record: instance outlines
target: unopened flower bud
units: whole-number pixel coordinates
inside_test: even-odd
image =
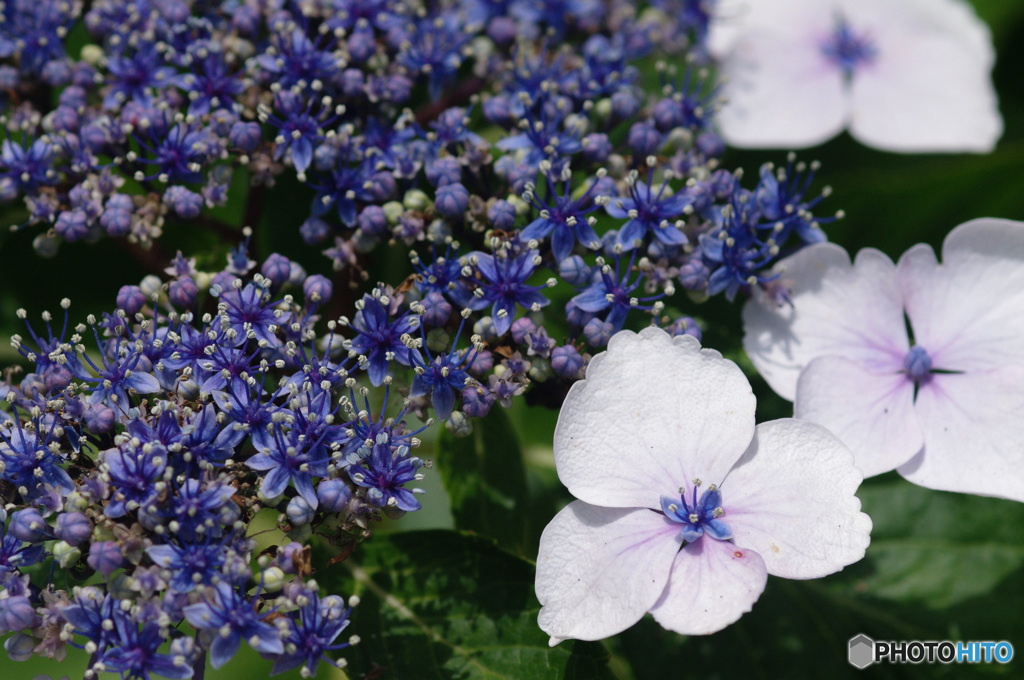
[[[291,524],[297,526],[309,524],[315,516],[316,510],[301,496],[296,496],[289,501],[286,510],[286,514]]]
[[[67,569],[79,561],[82,555],[81,550],[76,547],[70,545],[64,541],[59,541],[54,544],[53,553],[54,558],[62,569]]]
[[[104,576],[107,577],[120,567],[123,562],[123,558],[122,549],[116,541],[99,541],[94,542],[90,545],[87,560],[88,565]]]
[[[90,519],[82,512],[65,512],[57,516],[54,532],[57,538],[72,546],[77,546],[89,540],[93,528]]]
[[[341,479],[328,479],[320,482],[317,487],[317,496],[319,503],[319,509],[325,512],[334,513],[340,513],[345,512],[352,497],[352,492],[349,486]]]
[[[30,543],[36,543],[41,542],[53,536],[52,530],[40,513],[35,507],[15,511],[11,516],[11,521],[7,531],[12,535],[23,541]]]

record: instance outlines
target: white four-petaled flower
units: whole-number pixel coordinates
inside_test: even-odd
[[[731,146],[754,148],[797,148],[820,144],[848,127],[853,136],[866,145],[897,152],[986,152],[992,149],[1003,130],[990,75],[995,56],[989,29],[963,0],[724,0],[718,7],[709,37],[709,51],[720,60],[725,103],[717,119],[723,137]]]
[[[588,366],[585,380],[573,385],[560,412],[553,444],[559,477],[577,499],[561,511],[543,531],[537,563],[536,592],[542,606],[538,622],[554,644],[568,638],[595,640],[621,632],[650,612],[663,627],[685,634],[708,634],[724,628],[750,609],[765,587],[767,574],[802,579],[825,576],[863,557],[872,525],[854,494],[862,479],[847,448],[822,427],[792,419],[754,425],[755,398],[741,369],[689,336],[674,337],[653,326],[639,333],[620,331]]]
[[[775,392],[794,402],[795,416],[825,425],[851,447],[866,477],[897,469],[906,479],[929,488],[1024,500],[1024,223],[995,219],[979,219],[958,226],[945,238],[941,265],[930,247],[919,243],[904,254],[896,265],[877,249],[862,250],[851,265],[848,253],[837,245],[825,243],[809,246],[778,264],[786,283],[791,285],[790,303],[779,306],[760,300],[750,300],[744,311],[746,351]]]

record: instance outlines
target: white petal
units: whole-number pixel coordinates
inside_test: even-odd
[[[991,150],[1002,133],[1003,126],[990,76],[993,51],[987,28],[963,3],[918,0],[914,2],[888,3],[886,21],[875,20],[869,31],[877,52],[873,61],[858,68],[852,77],[852,107],[851,134],[864,144],[896,152],[957,151],[986,152]]]
[[[730,542],[713,540],[705,536],[694,543],[688,544],[678,554],[672,567],[668,587],[651,612],[657,622],[666,628],[685,635],[702,635],[717,632],[739,619],[742,614],[749,611],[764,589],[767,581],[767,573],[764,561],[758,553],[752,550],[739,548]]]
[[[781,32],[792,31],[794,26],[801,22],[806,22],[808,16],[817,16],[820,22],[828,21],[832,16],[832,10],[821,0],[716,0],[706,42],[709,53],[720,61],[729,54],[743,35],[750,32]]]
[[[997,219],[977,219],[958,226],[946,237],[943,248],[943,264],[939,265],[932,250],[923,244],[911,248],[900,260],[898,267],[900,280],[906,300],[907,312],[916,341],[930,353],[934,367],[949,370],[985,369],[1003,365],[1024,365],[1024,223]]]
[[[817,578],[837,571],[863,558],[870,539],[871,519],[860,511],[861,504],[855,493],[862,479],[849,450],[834,435],[818,425],[798,420],[786,419],[759,424],[750,448],[722,485],[724,520],[731,529],[737,546],[757,552],[763,558],[769,574],[791,578]]]
[[[892,261],[878,250],[870,249],[860,250],[852,266],[845,250],[835,244],[823,243],[806,247],[780,263],[783,280],[792,284],[791,306],[776,307],[765,299],[751,299],[743,310],[745,334],[744,347],[756,367],[776,392],[788,400],[795,399],[798,376],[806,365],[819,356],[834,354],[845,356],[867,369],[878,372],[898,371],[902,368],[902,360],[909,348],[904,321],[903,302]]]
[[[567,638],[594,640],[611,636],[633,625],[655,604],[667,584],[672,563],[682,541],[678,525],[647,509],[613,509],[594,506],[575,500],[555,516],[543,532],[540,542],[535,587],[537,596],[542,605],[538,620],[541,629],[552,636],[552,644]]]
[[[871,36],[886,43],[902,36],[905,40],[919,36],[944,36],[962,45],[964,50],[989,67],[994,63],[995,55],[991,34],[987,25],[979,19],[970,3],[963,0],[878,0],[838,0],[839,8],[845,18],[854,26],[863,26]]]
[[[560,411],[554,437],[554,454],[559,478],[576,498],[606,507],[646,507],[660,510],[660,495],[675,493],[698,476],[710,483],[722,479],[748,445],[753,434],[755,401],[748,382],[740,369],[713,350],[702,349],[690,335],[673,338],[660,328],[648,327],[638,334],[626,330],[612,337],[607,351],[595,357],[588,367],[585,379],[572,386]]]
[[[916,406],[924,436],[925,444],[923,452],[899,469],[900,474],[916,484],[929,488],[1024,501],[1024,366],[1014,365],[986,371],[972,371],[961,374],[935,374],[919,389]]]
[[[721,74],[725,78],[721,92],[726,101],[717,117],[722,138],[731,146],[742,148],[799,148],[817,145],[838,134],[846,125],[850,112],[849,96],[841,70],[827,61],[821,53],[818,40],[822,29],[814,22],[805,30],[797,32],[750,31],[739,37],[732,50],[721,63]]]
[[[867,478],[893,470],[909,460],[922,449],[923,440],[914,407],[914,383],[904,374],[892,372],[879,374],[867,372],[856,363],[840,356],[830,355],[816,359],[801,373],[794,405],[794,416],[823,426],[836,435],[854,454],[857,465]]]

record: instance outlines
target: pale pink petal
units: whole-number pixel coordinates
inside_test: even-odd
[[[722,60],[721,73],[724,78],[722,92],[725,102],[716,119],[723,139],[731,146],[742,148],[800,148],[817,145],[838,134],[846,125],[849,115],[849,96],[841,70],[827,61],[821,53],[819,42],[823,27],[815,26],[800,32],[749,31],[738,38],[731,52]]]
[[[677,555],[671,571],[668,587],[651,611],[656,621],[664,627],[684,635],[706,635],[722,630],[748,612],[765,588],[767,573],[764,561],[758,553],[750,549],[740,548],[728,541],[716,541],[706,536],[693,543],[688,544]]]
[[[960,374],[934,374],[920,387],[915,407],[918,413],[925,441],[923,452],[897,470],[911,482],[929,488],[1024,501],[1024,366],[1018,364],[982,371],[971,371]]]
[[[840,356],[830,355],[813,360],[800,375],[794,407],[794,416],[826,427],[853,451],[857,465],[867,478],[895,469],[906,462],[921,450],[923,439],[914,408],[914,383],[903,373],[869,373],[854,362]]]
[[[736,546],[757,552],[763,559],[770,574],[790,578],[817,578],[836,572],[862,558],[869,543],[872,523],[869,517],[860,511],[861,504],[855,493],[862,480],[849,449],[829,431],[812,423],[790,419],[759,424],[750,447],[722,485],[724,515],[721,519],[731,528]]]
[[[929,7],[913,13],[912,7],[905,7],[887,22],[877,22],[873,32],[876,54],[872,62],[858,67],[852,78],[852,99],[851,135],[869,146],[897,152],[959,151],[989,152],[1002,134],[1003,126],[990,76],[992,42],[979,40],[980,20],[963,21],[927,20]],[[943,5],[934,2],[916,4]]]
[[[1006,220],[985,218],[971,221],[958,226],[946,237],[943,248],[943,264],[938,264],[932,250],[924,244],[913,247],[900,259],[898,270],[915,341],[931,354],[934,368],[949,370],[974,370],[1014,364],[1024,366],[1024,223]]]
[[[561,408],[554,436],[554,454],[559,478],[576,498],[606,507],[646,507],[660,510],[660,496],[677,493],[680,486],[688,486],[694,477],[710,480],[722,479],[748,445],[753,434],[755,401],[748,382],[740,369],[713,350],[703,349],[690,335],[673,338],[661,329],[650,327],[638,333],[623,331],[613,336],[606,352],[594,358],[587,370],[586,379],[572,386]]]
[[[538,618],[539,626],[552,637],[552,646],[567,638],[594,640],[611,636],[633,625],[655,604],[666,586],[674,558],[682,542],[678,525],[647,509],[613,509],[594,506],[575,500],[554,517],[542,534],[537,562],[535,590],[542,607]]]
[[[789,400],[795,399],[798,378],[804,367],[817,357],[832,354],[841,355],[874,372],[894,372],[902,369],[902,360],[909,348],[904,318],[902,298],[893,262],[878,250],[870,249],[860,250],[852,266],[845,250],[835,244],[823,243],[807,247],[781,262],[778,268],[784,281],[792,286],[791,305],[776,306],[767,299],[751,299],[744,308],[744,348],[758,370],[777,393]]]

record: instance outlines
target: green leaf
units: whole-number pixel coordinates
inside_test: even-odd
[[[929,490],[914,485],[893,474],[864,485],[859,493],[864,509],[873,519],[872,539],[865,561],[850,572],[852,590],[888,599],[923,603],[934,608],[943,608],[989,592],[1008,576],[1024,566],[1024,504],[1005,500]]]
[[[496,547],[492,542],[470,535],[440,530],[375,536],[344,564],[352,580],[331,591],[357,593],[363,602],[354,610],[352,632],[361,636],[361,643],[344,654],[350,665],[350,677],[360,677],[359,673],[384,672],[373,677],[407,680],[458,679],[602,680],[613,677],[607,667],[608,654],[599,643],[565,642],[551,649],[547,636],[536,624],[540,606],[533,592],[534,565]]]
[[[867,677],[848,663],[848,640],[862,633],[877,641],[944,640],[1008,640],[1018,649],[1024,630],[1019,612],[1024,604],[1023,571],[1019,571],[990,595],[973,599],[938,613],[921,605],[881,601],[866,594],[845,594],[842,579],[836,576],[812,581],[795,581],[769,576],[767,587],[751,611],[727,629],[707,637],[684,637],[663,629],[649,616],[614,640],[613,650],[621,652],[627,659],[637,680],[664,680],[668,677],[693,678],[744,678],[748,680],[783,678],[860,678]],[[950,678],[1019,677],[1017,663],[896,665],[880,663],[871,667],[868,678],[946,677]],[[677,675],[666,675],[666,669],[680,669]]]
[[[494,538],[504,547],[522,553],[526,539],[527,520],[525,511],[527,503],[527,486],[522,454],[517,435],[503,409],[494,407],[486,418],[475,422],[473,432],[469,437],[455,438],[445,430],[439,438],[435,464],[449,495],[456,528],[474,532]]]

